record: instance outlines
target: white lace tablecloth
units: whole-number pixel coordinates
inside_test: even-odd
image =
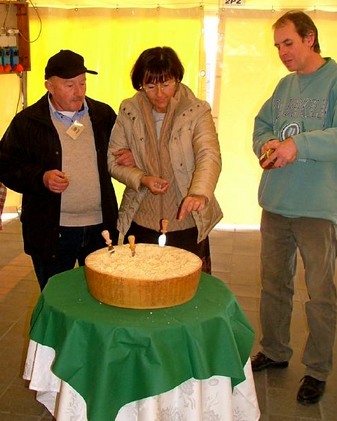
[[[165,393],[130,403],[121,408],[115,421],[199,421],[203,420],[212,421],[256,421],[260,419],[260,414],[250,360],[248,360],[244,368],[246,380],[238,385],[232,390],[230,377],[214,376],[206,380],[201,380],[190,379],[177,387]],[[36,397],[54,416],[59,421],[87,421],[85,401],[71,386],[54,375],[50,369],[55,357],[55,352],[52,348],[38,344],[31,340],[29,346],[23,378],[30,381],[29,387],[37,392]]]

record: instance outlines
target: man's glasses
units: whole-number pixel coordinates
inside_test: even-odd
[[[176,81],[172,79],[173,80],[169,80],[159,83],[152,83],[144,84],[142,87],[143,90],[147,93],[153,93],[157,92],[157,89],[159,92],[159,88],[162,92],[168,92],[176,85]]]

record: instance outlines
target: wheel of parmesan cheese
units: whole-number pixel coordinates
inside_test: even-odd
[[[192,299],[197,290],[201,273],[202,261],[198,256],[182,249],[168,246],[162,247],[152,244],[140,244],[136,245],[134,256],[129,244],[114,246],[114,252],[110,253],[107,248],[98,250],[88,255],[85,261],[85,271],[88,287],[91,295],[102,303],[119,307],[138,309],[150,309],[170,307],[182,304]]]

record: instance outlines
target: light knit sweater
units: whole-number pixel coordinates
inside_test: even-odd
[[[52,117],[52,120],[59,135],[62,148],[62,171],[69,177],[70,183],[67,189],[62,193],[60,223],[61,226],[88,226],[98,224],[102,222],[101,199],[99,179],[93,131],[89,115],[87,113],[80,121],[84,126],[84,130],[75,141],[65,132],[69,129],[62,122]]]

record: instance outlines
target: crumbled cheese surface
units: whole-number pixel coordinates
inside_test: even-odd
[[[130,279],[150,280],[161,280],[184,276],[188,275],[201,267],[202,263],[200,258],[194,254],[185,250],[168,246],[162,247],[152,244],[136,244],[135,255],[133,256],[129,244],[114,246],[115,252],[111,254],[107,248],[98,250],[88,255],[85,261],[85,265],[89,268],[97,272]]]

